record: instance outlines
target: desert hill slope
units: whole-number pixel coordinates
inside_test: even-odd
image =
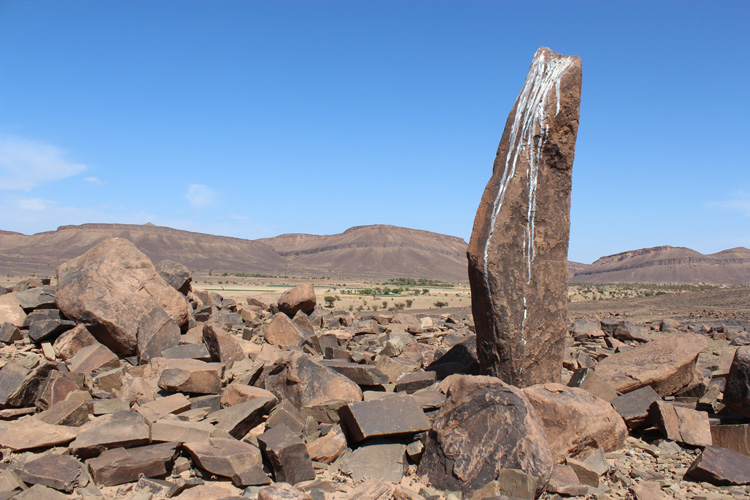
[[[660,246],[624,252],[600,258],[590,265],[576,271],[571,281],[580,282],[613,283],[617,282],[640,283],[677,283],[681,284],[700,283],[708,283],[732,285],[750,285],[750,249],[740,247],[706,255],[684,247]]]
[[[314,270],[349,276],[374,277],[421,277],[448,280],[467,280],[466,250],[467,244],[463,239],[431,232],[386,225],[354,226],[340,234],[323,236],[303,234],[286,234],[271,238],[257,240],[274,248],[293,268]]]

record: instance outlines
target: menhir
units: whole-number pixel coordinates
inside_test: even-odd
[[[581,80],[581,62],[578,57],[561,55],[543,47],[536,52],[524,85],[508,118],[495,160],[492,176],[485,189],[478,209],[468,250],[469,274],[480,364],[483,373],[496,376],[508,383],[521,387],[547,382],[559,382],[566,324],[568,275],[567,256],[569,238],[571,177],[579,115]]]

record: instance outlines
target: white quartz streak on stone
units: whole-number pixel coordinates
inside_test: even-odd
[[[536,193],[539,163],[548,131],[546,108],[549,93],[554,88],[557,101],[555,115],[559,112],[560,79],[573,60],[568,57],[558,58],[548,61],[545,52],[539,51],[535,56],[531,69],[518,99],[509,138],[509,145],[503,172],[494,201],[489,233],[485,243],[483,264],[485,287],[490,291],[488,280],[488,250],[494,233],[497,217],[501,209],[505,194],[515,173],[518,158],[522,153],[529,156],[527,175],[529,188],[527,222],[523,253],[526,270],[526,285],[531,282],[531,264],[535,256],[534,239],[534,222],[536,211]],[[523,318],[521,328],[521,336],[524,347],[526,343],[524,332],[526,318],[526,299],[524,286],[523,299]]]

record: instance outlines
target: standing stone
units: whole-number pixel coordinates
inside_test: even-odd
[[[742,415],[750,418],[750,345],[737,348],[727,379],[725,388],[723,394],[723,401],[729,408]]]
[[[162,307],[156,306],[141,318],[137,332],[138,354],[141,364],[147,363],[151,358],[161,356],[164,350],[177,346],[180,339],[180,327],[173,321]]]
[[[508,383],[522,387],[544,382],[560,382],[566,327],[568,274],[567,259],[570,219],[571,175],[579,116],[581,77],[581,63],[578,57],[560,55],[543,46],[536,53],[524,86],[508,118],[493,168],[493,174],[485,190],[477,213],[467,254],[479,359],[482,372],[499,378]]]

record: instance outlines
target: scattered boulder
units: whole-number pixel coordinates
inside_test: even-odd
[[[649,385],[662,397],[671,395],[687,386],[694,380],[696,371],[695,367],[698,355],[708,344],[704,336],[691,334],[664,337],[647,343],[626,351],[614,354],[599,362],[595,370],[598,376],[618,391],[625,393]]]
[[[137,332],[138,350],[138,358],[141,363],[147,363],[152,358],[161,356],[164,351],[178,345],[180,340],[180,327],[173,321],[162,307],[156,306],[142,316],[139,323]]]
[[[266,342],[279,347],[298,346],[304,342],[305,337],[302,333],[286,314],[281,312],[274,315],[270,323],[265,327],[263,335]]]
[[[538,479],[538,483],[543,488],[552,473],[553,455],[549,445],[542,419],[521,390],[506,384],[495,377],[455,375],[446,379],[448,398],[434,420],[418,470],[419,474],[427,477],[434,486],[445,490],[470,492],[478,489],[496,478],[501,469],[518,469]]]
[[[723,394],[723,402],[734,411],[746,417],[750,418],[750,346],[737,347],[726,382]]]
[[[146,477],[158,477],[167,474],[169,470],[169,464],[174,458],[176,454],[177,443],[163,443],[126,449],[118,448],[106,450],[97,457],[86,461],[95,482],[99,485],[112,486],[135,481],[142,475]]]
[[[699,481],[705,481],[715,485],[735,485],[750,484],[750,458],[735,451],[714,446],[707,446],[691,465],[685,474]]]
[[[315,309],[316,299],[313,283],[304,283],[284,292],[278,300],[278,309],[292,319],[298,311],[309,314]]]
[[[608,451],[622,448],[627,434],[627,428],[622,418],[609,403],[592,395],[584,390],[551,383],[526,387],[523,392],[542,418],[553,455],[556,462],[561,462],[564,458],[585,455],[598,448]]]
[[[358,448],[342,461],[340,469],[356,481],[363,481],[369,479],[379,479],[393,483],[397,483],[402,479],[407,465],[406,460],[406,446],[398,443],[390,443],[386,444],[372,444]]]
[[[379,437],[397,437],[413,435],[430,429],[431,425],[415,398],[407,395],[398,395],[370,401],[356,402],[342,406],[339,410],[341,421],[346,427],[351,437],[356,441],[363,441],[367,439]]]
[[[158,262],[154,267],[164,281],[176,290],[187,296],[191,289],[192,275],[189,269],[185,266],[177,262],[167,259]]]
[[[103,241],[82,255],[59,266],[57,270],[57,280],[56,303],[61,312],[68,318],[88,324],[92,334],[101,342],[118,354],[131,355],[136,352],[138,344],[137,334],[140,320],[156,306],[161,306],[180,328],[188,322],[188,305],[185,297],[165,282],[159,275],[150,260],[129,241],[122,238],[112,238]]]
[[[80,486],[85,486],[88,482],[88,475],[84,464],[74,457],[67,455],[53,455],[49,454],[26,462],[15,471],[25,483],[42,485],[71,494],[74,489]]]
[[[278,424],[258,437],[261,449],[273,470],[275,481],[296,484],[300,482],[315,479],[315,473],[304,442],[293,432],[283,424]]]

